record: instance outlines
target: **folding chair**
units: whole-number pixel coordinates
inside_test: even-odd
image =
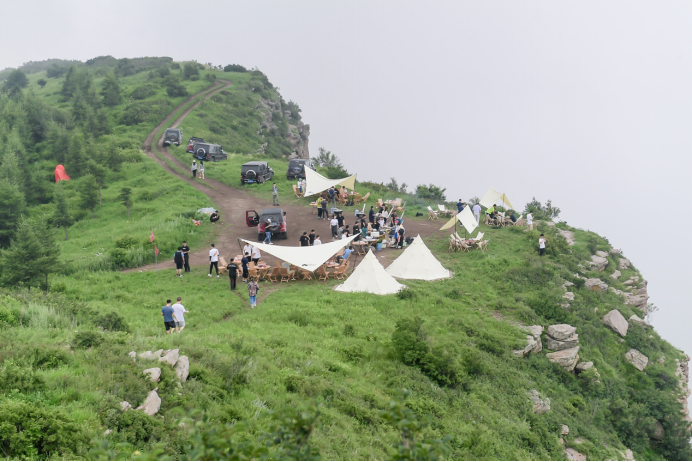
[[[281,275],[280,272],[281,267],[274,267],[269,275],[267,275],[267,279],[271,282],[276,283],[280,282]]]

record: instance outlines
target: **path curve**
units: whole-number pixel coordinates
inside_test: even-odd
[[[250,228],[245,225],[245,211],[273,207],[269,202],[251,195],[240,188],[232,187],[208,177],[204,180],[193,179],[189,170],[189,165],[184,164],[164,148],[162,137],[154,142],[157,133],[165,127],[177,127],[191,111],[198,107],[203,98],[208,98],[233,84],[227,80],[217,80],[214,86],[194,94],[175,109],[153,130],[148,134],[142,147],[146,155],[169,173],[184,181],[207,196],[221,215],[221,220],[213,225],[208,222],[203,222],[202,226],[215,226],[217,230],[212,239],[216,247],[225,258],[241,253],[236,238],[257,240],[256,227]],[[309,207],[290,205],[281,205],[287,215],[289,226],[288,240],[274,240],[275,245],[298,246],[298,238],[302,232],[313,229],[322,236],[324,242],[329,242],[331,234],[328,221],[318,220]],[[407,220],[406,227],[408,235],[430,235],[438,230],[437,223]],[[208,266],[208,245],[202,249],[192,249],[190,256],[190,266]],[[172,259],[165,260],[135,268],[123,270],[125,272],[171,269],[175,266]],[[388,250],[377,254],[385,261],[390,262],[402,251]],[[198,98],[200,99],[172,121],[175,114],[188,104]],[[279,195],[289,194],[289,191],[282,191]],[[271,262],[274,257],[264,256]],[[356,220],[346,216],[348,222]]]

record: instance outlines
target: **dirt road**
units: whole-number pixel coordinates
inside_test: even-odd
[[[256,227],[250,228],[245,224],[245,211],[273,207],[269,202],[250,195],[240,188],[231,187],[208,177],[204,180],[193,179],[189,170],[190,165],[184,164],[171,154],[162,144],[162,139],[153,140],[164,127],[177,127],[202,101],[201,95],[207,98],[231,85],[231,81],[217,81],[214,87],[197,93],[173,110],[147,137],[143,146],[144,153],[171,174],[186,182],[207,196],[221,215],[221,220],[215,224],[204,222],[201,226],[213,226],[217,228],[212,241],[226,259],[230,256],[241,253],[236,238],[257,240]],[[331,234],[328,220],[318,220],[309,207],[300,206],[282,205],[288,220],[288,239],[275,239],[275,245],[297,246],[299,237],[304,231],[315,229],[325,243],[331,241]],[[431,222],[406,220],[407,235],[414,236],[418,234],[425,236],[435,233],[440,226],[439,222]],[[192,249],[190,256],[190,266],[207,266],[209,245],[202,249]],[[125,270],[123,272],[159,270],[174,268],[173,260],[169,260],[136,268]],[[392,261],[402,252],[388,249],[378,253],[384,263]],[[200,98],[173,121],[174,115],[182,108],[197,98]],[[346,215],[346,223],[352,224],[356,217]],[[264,258],[271,262],[274,258],[268,255]],[[282,191],[281,194],[290,194],[290,191]]]

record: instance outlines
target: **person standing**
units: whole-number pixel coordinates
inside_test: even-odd
[[[300,178],[298,178],[297,183],[297,187],[300,193],[302,194],[304,191],[303,192],[303,187],[302,182]]]
[[[231,262],[227,265],[227,269],[229,274],[230,287],[233,292],[236,288],[236,282],[237,278],[238,266],[236,262],[235,264],[235,260],[231,260]]]
[[[309,238],[309,245],[312,246],[314,245],[315,237],[316,239],[315,231],[313,228],[308,236]]]
[[[181,332],[185,327],[185,323],[184,314],[189,313],[184,307],[181,303],[181,297],[177,297],[176,303],[172,305],[174,311],[175,317],[175,321],[177,332]]]
[[[334,208],[336,205],[336,191],[333,185],[328,191],[328,195],[330,200],[330,202],[332,202]]]
[[[162,307],[161,313],[163,317],[164,321],[164,325],[166,330],[166,334],[169,335],[171,331],[175,331],[176,327],[175,320],[175,313],[171,305],[171,301],[170,299],[166,301],[166,305]]]
[[[256,281],[255,283],[254,277],[251,277],[248,283],[248,287],[250,302],[250,307],[252,308],[256,307],[256,298],[257,294],[260,289],[257,283]]]
[[[309,239],[308,234],[305,230],[302,235],[301,235],[299,239],[300,245],[301,247],[305,247],[309,246]]]
[[[533,230],[533,213],[531,212],[530,211],[527,215],[526,219],[527,219],[528,230],[531,231]]]
[[[182,247],[178,247],[177,251],[174,254],[174,262],[176,266],[176,277],[182,277],[182,271],[184,263],[184,255],[182,249]]]
[[[339,223],[335,215],[334,214],[330,222],[332,235],[332,237],[334,240],[337,236],[338,231]]]
[[[327,210],[328,206],[328,202],[326,198],[325,199],[323,196],[321,205],[322,207],[322,219],[326,220],[328,218],[328,214]]]
[[[250,254],[246,252],[241,260],[242,270],[242,274],[243,282],[247,282],[247,280],[249,273],[249,268],[248,270],[250,259]]]
[[[201,161],[200,161],[198,170],[200,179],[204,180],[205,179],[204,172],[205,172],[204,163]]]
[[[473,206],[472,211],[477,223],[480,224],[480,218],[481,208],[479,204],[477,203]]]
[[[323,218],[322,200],[323,198],[320,196],[317,197],[316,203],[318,218],[317,216],[318,220]]]
[[[270,229],[273,225],[271,219],[272,218],[268,218],[265,227],[265,238],[262,243],[267,243],[270,245],[274,245],[271,241],[271,236],[272,234]]]
[[[404,224],[400,224],[398,228],[398,243],[397,248],[403,248],[405,237],[405,229],[403,225]]]
[[[219,253],[218,248],[217,250],[212,242],[211,247],[209,252],[209,256],[210,264],[208,277],[212,277],[212,268],[216,269],[217,279],[219,276],[218,262],[219,258]]]
[[[314,245],[321,245],[322,243],[320,237],[320,235],[316,235],[314,243]]]
[[[541,234],[539,238],[539,252],[541,257],[545,254],[546,248],[546,242],[547,240],[544,235],[545,234]]]
[[[184,271],[187,272],[191,272],[189,264],[189,255],[190,249],[187,245],[186,241],[183,241],[182,249],[184,257]]]
[[[461,199],[459,199],[456,205],[458,210],[458,213],[461,213],[463,210],[463,204]]]
[[[243,256],[247,254],[248,255],[252,255],[253,249],[255,247],[248,243],[244,246],[242,254]]]
[[[371,207],[368,213],[369,222],[372,224],[376,223],[375,222],[375,215],[374,206],[371,206]]]
[[[196,162],[196,160],[193,160],[191,168],[193,178],[196,178],[197,174],[198,166]]]
[[[258,264],[261,257],[260,249],[254,246],[253,245],[251,252],[251,258],[255,265],[257,265]]]
[[[272,195],[273,205],[275,206],[279,206],[278,192],[278,188],[276,184],[277,183],[273,183],[272,190]]]
[[[342,213],[337,213],[336,216],[338,223],[338,224],[341,228],[344,224],[345,218],[344,218]]]

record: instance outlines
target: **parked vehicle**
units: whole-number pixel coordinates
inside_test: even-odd
[[[314,163],[311,159],[291,159],[289,163],[287,171],[287,179],[305,178],[305,168],[309,168],[313,170],[317,170]]]
[[[272,225],[270,229],[273,239],[274,237],[287,239],[287,222],[286,215],[282,208],[271,208],[267,209],[261,209],[259,214],[254,210],[250,210],[246,211],[246,223],[248,227],[257,226],[258,238],[259,241],[265,240],[266,230],[267,219],[271,219]]]
[[[195,143],[193,148],[194,152],[193,157],[202,161],[209,161],[214,162],[227,159],[227,154],[223,150],[221,146],[216,144],[198,142]]]
[[[206,143],[206,141],[202,138],[195,137],[191,137],[188,141],[187,147],[186,150],[187,153],[193,154],[195,153],[194,148],[194,144],[199,142],[200,143]]]
[[[182,130],[175,128],[167,128],[164,133],[163,138],[163,146],[167,146],[173,144],[178,146],[182,143],[183,139],[183,134]]]
[[[252,183],[263,183],[272,179],[274,174],[273,169],[269,166],[267,162],[261,161],[252,161],[246,163],[241,166],[241,184]]]

